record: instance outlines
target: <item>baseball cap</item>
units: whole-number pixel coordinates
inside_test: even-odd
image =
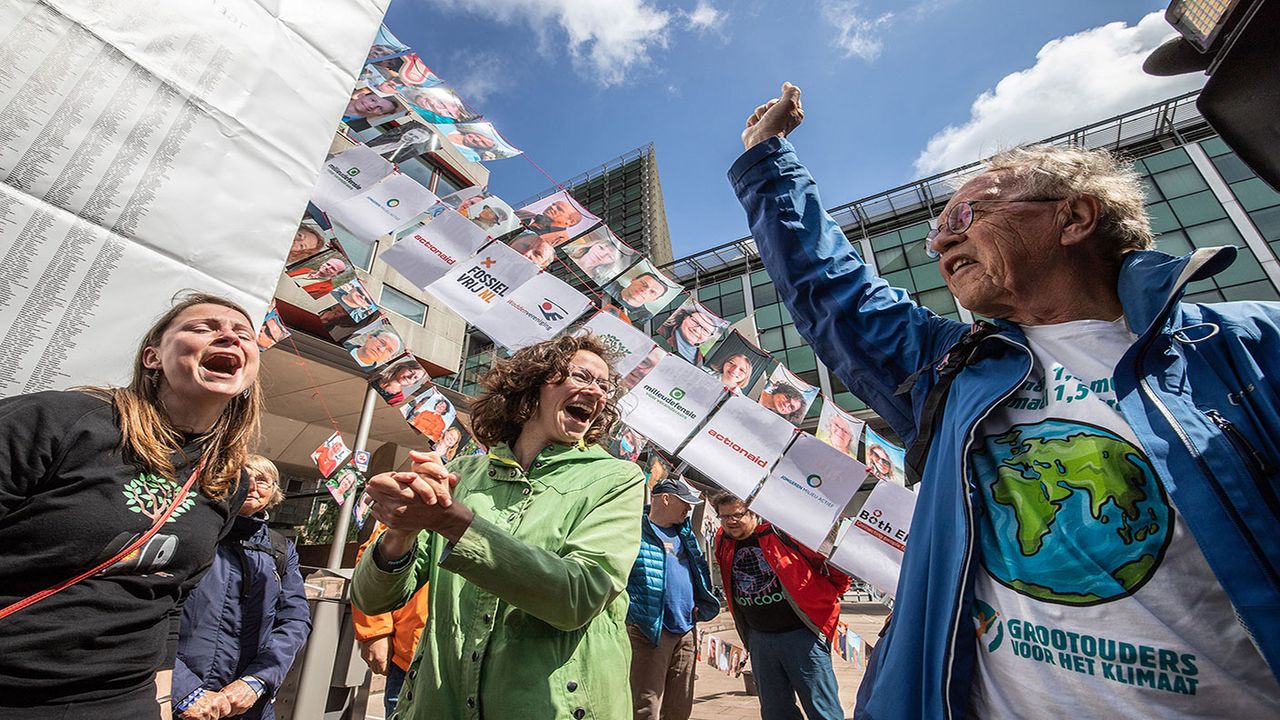
[[[696,491],[686,483],[676,478],[664,478],[655,484],[651,491],[651,495],[665,494],[667,493],[674,494],[680,499],[693,506],[701,504],[702,500]]]

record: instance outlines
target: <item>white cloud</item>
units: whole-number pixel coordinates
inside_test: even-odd
[[[711,3],[704,0],[699,0],[694,9],[684,13],[688,28],[702,34],[708,31],[718,31],[727,18],[727,13],[717,9]]]
[[[1120,21],[1051,41],[1041,48],[1032,67],[1007,75],[972,103],[969,119],[960,126],[949,126],[932,136],[914,164],[917,175],[929,175],[987,157],[999,149],[1037,140],[1124,113],[1203,86],[1205,76],[1196,74],[1163,78],[1145,75],[1140,66],[1152,50],[1174,34],[1160,12],[1152,12],[1130,27]]]
[[[523,23],[529,25],[545,50],[563,39],[567,50],[579,68],[593,75],[605,86],[622,83],[630,69],[646,64],[651,48],[666,46],[671,13],[658,9],[645,0],[486,0],[482,3],[465,0],[427,0],[440,7],[462,10],[509,24]]]
[[[512,84],[511,77],[500,57],[492,52],[469,50],[455,57],[451,65],[462,70],[462,74],[456,77],[452,76],[445,78],[473,108],[476,103],[484,102],[487,98],[510,88]]]
[[[836,45],[847,57],[858,57],[867,61],[874,60],[881,52],[883,43],[878,34],[893,21],[893,13],[885,13],[873,18],[862,12],[860,0],[821,0],[820,5],[821,13],[824,20],[834,26],[837,32]]]

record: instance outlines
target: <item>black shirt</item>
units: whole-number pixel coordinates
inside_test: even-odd
[[[746,539],[735,541],[732,572],[732,600],[742,619],[751,630],[772,633],[786,632],[806,627],[789,602],[779,578],[767,562],[757,540],[754,535]]]
[[[78,391],[39,393],[0,400],[0,606],[6,606],[96,566],[150,527],[186,480],[200,453],[199,444],[191,441],[177,460],[174,478],[157,477],[122,455],[121,434],[111,404]],[[125,697],[151,684],[157,669],[172,667],[180,603],[212,561],[217,541],[228,530],[248,489],[242,481],[231,499],[218,502],[200,494],[198,482],[166,524],[133,558],[0,620],[0,707],[24,707]]]

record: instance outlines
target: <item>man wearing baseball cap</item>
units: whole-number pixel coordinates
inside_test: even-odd
[[[713,619],[720,611],[720,604],[712,591],[708,563],[698,545],[689,519],[692,508],[703,501],[683,480],[667,477],[656,483],[651,490],[651,503],[641,524],[641,547],[628,582],[630,605],[627,620],[633,653],[630,678],[636,720],[687,720],[692,711],[696,649],[695,622]]]

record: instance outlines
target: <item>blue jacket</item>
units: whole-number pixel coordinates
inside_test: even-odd
[[[184,604],[177,658],[173,674],[172,697],[176,704],[198,688],[214,691],[245,675],[252,675],[266,684],[266,691],[253,708],[239,717],[251,720],[275,718],[271,702],[310,632],[311,618],[294,545],[289,542],[284,577],[279,578],[265,519],[239,517],[227,537],[218,546],[213,564]]]
[[[657,645],[662,629],[666,552],[648,517],[646,507],[646,515],[642,521],[640,550],[629,577],[627,589],[630,601],[626,622],[639,628],[652,643]],[[720,604],[711,588],[711,580],[708,564],[696,540],[690,521],[686,519],[680,527],[679,539],[688,555],[691,568],[695,570],[693,580],[695,611],[695,621],[709,621],[719,613]]]
[[[1138,340],[1119,363],[1114,378],[1119,406],[1273,674],[1280,671],[1280,477],[1280,372],[1280,304],[1239,302],[1208,305],[1180,302],[1187,283],[1221,272],[1235,259],[1235,248],[1215,248],[1179,258],[1148,250],[1126,254],[1117,285],[1126,320]],[[938,379],[933,367],[968,328],[916,305],[904,291],[891,287],[866,266],[821,204],[816,186],[787,141],[774,138],[752,148],[737,160],[728,175],[747,214],[764,263],[801,332],[832,371],[889,423],[908,444],[915,438],[923,402]],[[968,712],[976,646],[971,618],[972,572],[979,547],[974,541],[974,500],[963,481],[971,429],[1029,376],[1033,359],[1017,326],[998,322],[999,332],[984,339],[984,356],[957,374],[928,454],[899,583],[893,621],[877,649],[859,694],[857,718],[961,718]],[[895,396],[898,386],[920,368],[927,368],[908,395]]]

